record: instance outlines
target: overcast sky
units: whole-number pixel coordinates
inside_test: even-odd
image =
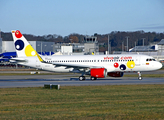
[[[86,35],[92,35],[95,33],[101,34],[105,34],[109,33],[113,31],[134,31],[143,30],[146,32],[150,31],[151,32],[157,32],[164,33],[164,0],[0,0],[0,27],[1,31],[5,32],[9,32],[12,30],[19,30],[23,33],[37,35],[58,34],[56,35],[66,36],[70,34],[75,33]]]

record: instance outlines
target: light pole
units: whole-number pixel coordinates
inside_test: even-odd
[[[40,51],[42,56],[42,42],[40,43],[36,46],[40,47]]]
[[[127,51],[129,51],[128,48],[128,40],[129,36],[125,37],[127,38]]]
[[[143,45],[144,47],[144,42],[145,38],[141,38],[143,39]]]
[[[136,40],[135,42],[135,53],[136,51]]]
[[[108,54],[110,54],[109,49],[109,33],[108,36]]]
[[[122,43],[122,53],[124,50],[124,40]]]

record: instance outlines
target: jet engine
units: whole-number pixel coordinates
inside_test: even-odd
[[[113,77],[121,77],[125,74],[122,72],[110,72],[109,71],[108,76]]]
[[[91,70],[90,68],[90,73],[91,77],[99,78],[103,78],[107,76],[107,70],[104,68],[92,68]]]

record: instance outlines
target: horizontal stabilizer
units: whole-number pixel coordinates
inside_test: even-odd
[[[27,60],[22,58],[12,58],[11,57],[10,62],[27,62]]]

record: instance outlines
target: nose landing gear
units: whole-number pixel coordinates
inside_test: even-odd
[[[138,72],[139,77],[137,78],[140,80],[142,80],[141,72]]]

